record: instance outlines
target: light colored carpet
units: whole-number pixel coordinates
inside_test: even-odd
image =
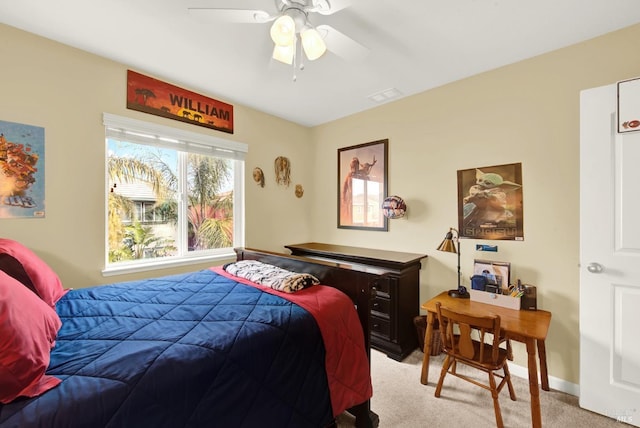
[[[445,355],[430,358],[429,385],[420,384],[421,365],[423,354],[418,349],[401,362],[390,359],[378,351],[372,350],[372,369],[373,397],[371,401],[371,408],[380,418],[380,428],[457,427],[470,427],[479,428],[496,426],[492,399],[489,391],[449,375],[445,379],[440,399],[434,396],[435,387]],[[604,428],[610,427],[621,428],[628,426],[606,417],[581,409],[578,404],[578,397],[553,390],[547,392],[540,390],[542,421],[544,427],[571,428],[575,427]],[[511,401],[506,385],[500,395],[500,404],[505,427],[521,428],[531,426],[530,399],[527,379],[511,376],[516,393],[517,401]],[[338,418],[338,428],[354,427],[353,418],[346,413]],[[478,373],[483,380],[484,373],[466,367],[465,374]],[[462,371],[463,366],[459,365],[457,370]]]

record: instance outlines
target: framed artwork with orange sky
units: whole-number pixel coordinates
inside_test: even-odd
[[[388,139],[338,149],[338,228],[385,231],[389,230],[387,217],[383,215],[382,203],[387,194],[387,173]]]

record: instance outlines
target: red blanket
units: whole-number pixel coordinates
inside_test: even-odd
[[[372,390],[369,361],[364,346],[364,337],[357,313],[351,300],[345,294],[333,287],[317,285],[292,293],[284,293],[229,274],[220,267],[214,267],[213,271],[219,274],[245,284],[253,286],[265,292],[279,296],[299,305],[312,314],[320,329],[324,342],[326,351],[325,362],[334,417],[349,408],[362,403],[372,397]]]

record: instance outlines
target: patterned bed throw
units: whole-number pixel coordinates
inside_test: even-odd
[[[271,288],[282,292],[292,293],[313,285],[317,285],[320,281],[314,276],[310,274],[292,272],[275,266],[252,260],[243,260],[225,265],[224,270],[231,274]]]

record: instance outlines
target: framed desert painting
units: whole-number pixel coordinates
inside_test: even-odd
[[[524,240],[523,223],[523,201],[522,170],[521,163],[481,167],[458,171],[458,221],[460,237],[479,239],[500,240]]]
[[[388,219],[383,215],[382,204],[387,192],[387,171],[388,139],[338,149],[338,228],[388,231]]]

